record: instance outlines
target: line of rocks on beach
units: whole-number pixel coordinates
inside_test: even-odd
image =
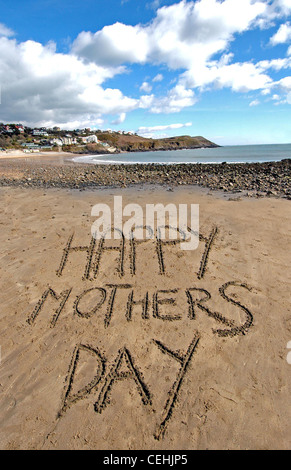
[[[285,159],[279,162],[238,164],[186,164],[164,165],[154,164],[106,165],[62,164],[54,165],[41,163],[37,165],[31,163],[14,161],[4,165],[0,165],[0,186],[32,187],[43,188],[62,188],[79,189],[107,187],[125,187],[138,184],[158,184],[170,187],[182,185],[196,185],[213,190],[234,193],[244,193],[244,195],[257,197],[268,196],[275,196],[291,199],[291,159]]]

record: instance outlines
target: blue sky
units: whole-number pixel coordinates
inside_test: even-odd
[[[56,125],[70,129],[84,127],[133,131],[148,137],[156,137],[187,134],[201,135],[222,145],[268,143],[286,143],[291,141],[291,0],[200,0],[196,1],[150,0],[73,0],[17,1],[11,3],[0,1],[0,81],[1,89],[0,122],[21,122],[25,124],[50,127]]]

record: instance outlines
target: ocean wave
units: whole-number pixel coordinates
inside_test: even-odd
[[[98,155],[90,157],[84,156],[86,157],[76,157],[71,160],[78,163],[99,164],[105,164],[128,165],[135,165],[139,164],[148,165],[168,165],[189,164],[222,164],[226,160],[206,161],[196,161],[192,160],[184,161],[165,161],[147,162],[138,160],[134,161],[107,160],[101,159],[97,159]],[[227,161],[228,164],[232,164],[253,163],[250,159],[249,161]]]
[[[246,146],[233,146],[208,149],[192,149],[171,151],[137,152],[117,154],[101,154],[77,156],[73,158],[73,162],[99,165],[135,165],[139,164],[144,165],[167,165],[190,164],[202,164],[206,165],[213,164],[221,164],[224,162],[230,164],[261,163],[278,161],[291,157],[291,144],[278,144],[276,145]]]

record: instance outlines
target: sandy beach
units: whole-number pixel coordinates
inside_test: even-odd
[[[132,188],[77,190],[62,188],[1,187],[0,238],[2,248],[0,257],[1,313],[0,448],[6,449],[290,449],[291,432],[290,405],[291,367],[287,362],[287,343],[291,340],[290,301],[290,200],[279,198],[238,198],[189,185],[173,188],[140,185]],[[125,204],[134,202],[143,206],[150,203],[200,204],[200,241],[198,249],[191,252],[183,251],[177,246],[164,245],[162,267],[155,240],[138,244],[134,250],[127,239],[122,252],[119,242],[105,242],[117,250],[101,250],[91,241],[91,208],[98,203],[105,203],[112,207],[114,195],[122,195]]]
[[[22,160],[29,161],[37,163],[38,162],[44,162],[53,164],[62,163],[69,161],[77,155],[72,153],[61,151],[55,152],[51,151],[35,152],[25,152],[21,150],[9,150],[5,151],[0,151],[0,162],[11,161],[16,160]]]

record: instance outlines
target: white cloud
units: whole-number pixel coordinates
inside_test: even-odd
[[[54,43],[43,45],[33,41],[19,43],[11,37],[14,32],[0,23],[0,81],[2,88],[2,103],[0,107],[0,120],[21,120],[26,124],[69,123],[87,123],[89,128],[102,121],[103,115],[110,114],[119,116],[116,121],[121,123],[126,113],[139,108],[154,113],[178,113],[183,109],[194,105],[197,101],[194,89],[201,90],[226,87],[236,92],[258,91],[266,95],[276,87],[285,93],[290,93],[287,76],[276,83],[269,74],[273,71],[291,69],[291,57],[255,62],[236,62],[230,47],[236,36],[256,27],[270,27],[273,21],[283,18],[285,23],[271,39],[271,43],[287,42],[291,27],[285,17],[291,13],[291,0],[205,0],[189,1],[183,0],[178,3],[160,8],[151,22],[134,26],[117,23],[107,26],[96,32],[82,31],[73,43],[70,54],[58,54]],[[162,96],[152,95],[152,83],[144,82],[141,87],[141,97],[134,99],[125,95],[118,89],[106,88],[105,81],[119,74],[127,72],[126,64],[147,64],[162,66],[176,72],[176,85]],[[159,73],[152,79],[153,84],[163,80],[163,75]],[[291,45],[287,53],[291,55]]]
[[[245,92],[267,88],[272,83],[272,79],[267,74],[263,73],[263,69],[249,61],[244,63],[237,63],[221,66],[217,63],[213,63],[203,67],[197,68],[196,67],[186,72],[181,76],[180,83],[181,83],[190,88],[198,87],[203,89],[208,86],[212,85],[218,88],[228,87],[237,92]]]
[[[162,74],[158,73],[160,74],[158,74],[154,77],[152,81],[155,83],[157,82],[161,82],[164,78]]]
[[[192,122],[189,122],[185,123],[179,123],[164,125],[155,126],[147,127],[141,127],[137,130],[137,134],[148,138],[154,137],[157,138],[157,133],[163,131],[175,130],[183,128],[191,127],[192,126]],[[159,134],[159,137],[167,137],[167,134]]]
[[[152,93],[152,95],[144,95],[140,97],[139,102],[139,108],[143,109],[147,109],[151,107],[155,99],[155,97]]]
[[[166,113],[164,114],[176,113],[180,112],[184,108],[192,106],[197,102],[194,91],[190,89],[186,89],[183,85],[177,85],[169,91],[166,96],[162,97],[158,97],[153,94],[141,96],[139,102],[139,107],[143,109],[149,109],[151,113],[155,114],[159,114]]]
[[[273,69],[277,71],[284,69],[291,68],[291,58],[284,58],[282,59],[278,59],[266,60],[258,62],[257,65],[258,68],[264,71],[268,69]]]
[[[159,8],[161,3],[161,0],[154,0],[151,2],[146,4],[147,8],[150,8],[155,10]]]
[[[278,88],[280,92],[286,93],[286,99],[283,99],[277,102],[278,104],[282,104],[286,103],[291,104],[291,76],[286,76],[288,77],[285,77],[276,82],[275,81],[274,87]]]
[[[132,26],[119,23],[105,27],[96,33],[82,32],[73,43],[72,52],[80,57],[98,64],[115,66],[125,63],[142,63],[149,62],[158,64],[165,63],[172,69],[183,68],[187,69],[197,63],[203,64],[215,54],[225,50],[236,34],[248,30],[258,17],[266,12],[268,6],[265,2],[257,0],[226,0],[222,2],[218,0],[201,0],[197,2],[188,2],[184,1],[158,9],[156,18],[150,24]]]
[[[274,3],[275,8],[278,10],[279,10],[279,16],[281,12],[285,15],[286,15],[290,14],[291,10],[291,0],[275,0]]]
[[[201,0],[199,1],[184,1],[158,9],[155,19],[147,25],[128,26],[118,23],[104,28],[96,33],[84,32],[79,35],[73,44],[72,52],[78,56],[101,65],[105,63],[114,66],[126,63],[153,64],[166,64],[171,70],[184,69],[178,84],[186,88],[225,87],[229,87],[236,92],[262,89],[269,86],[272,81],[270,77],[264,73],[264,69],[252,63],[230,63],[234,58],[233,54],[227,51],[235,36],[257,26],[259,20],[263,19],[266,24],[275,17],[284,15],[288,8],[288,0],[275,0],[271,3],[261,0]],[[213,55],[222,54],[219,60],[213,61]],[[184,106],[171,106],[167,109],[180,108]],[[165,98],[161,108],[165,108]],[[159,110],[159,105],[154,109]]]
[[[103,88],[102,84],[109,78],[124,71],[124,68],[104,67],[92,63],[86,64],[73,55],[56,53],[54,44],[50,43],[46,47],[34,41],[28,41],[18,44],[16,40],[3,37],[0,40],[0,80],[2,91],[2,100],[0,108],[0,120],[12,121],[17,120],[28,124],[43,123],[43,125],[50,123],[87,122],[94,124],[104,114],[121,114],[132,110],[138,107],[139,101],[123,95],[119,89]]]
[[[177,85],[169,91],[165,97],[157,97],[154,95],[145,95],[140,98],[140,108],[150,109],[151,113],[157,114],[166,113],[176,113],[180,112],[183,108],[192,106],[196,103],[196,99],[195,94],[192,89],[187,89],[182,85]]]
[[[140,88],[140,91],[144,91],[146,93],[150,93],[152,91],[152,87],[149,83],[145,81],[146,82],[143,82]]]
[[[265,13],[262,17],[258,19],[256,23],[260,27],[264,29],[275,25],[274,21],[285,17],[289,15],[291,11],[291,0],[271,0],[267,2]]]
[[[117,125],[121,124],[125,121],[126,117],[126,113],[121,113],[117,119],[112,122],[112,124]]]
[[[9,28],[4,25],[5,24],[0,23],[0,38],[1,36],[8,37],[14,36],[14,32]]]
[[[91,128],[93,129],[102,128],[104,124],[104,120],[100,117],[99,118],[95,115],[89,116],[91,115],[81,115],[80,118],[72,121],[60,122],[56,120],[47,121],[43,121],[42,125],[48,127],[58,126],[59,127],[63,129],[70,130],[78,129],[83,128]]]
[[[138,132],[150,132],[165,131],[170,130],[183,128],[192,126],[192,122],[189,122],[184,124],[180,123],[174,124],[164,125],[149,127],[139,127]]]
[[[274,105],[277,106],[284,104],[287,104],[288,102],[288,94],[286,98],[287,99],[279,100],[274,102]]]
[[[291,76],[289,76],[282,79],[277,82],[276,81],[276,86],[277,86],[284,91],[287,92],[291,91]]]
[[[272,45],[277,45],[277,44],[289,42],[291,39],[291,26],[289,22],[285,23],[287,24],[282,24],[274,36],[271,37],[270,41]]]
[[[260,101],[259,100],[256,100],[252,101],[249,105],[250,107],[254,107],[259,105],[260,103]]]
[[[135,26],[126,25],[119,23],[115,23],[114,25],[106,26],[101,30],[95,33],[87,32],[80,33],[74,42],[72,48],[72,53],[89,61],[105,66],[117,66],[124,63],[141,63],[146,62],[149,46],[147,34],[143,27],[139,25]]]

